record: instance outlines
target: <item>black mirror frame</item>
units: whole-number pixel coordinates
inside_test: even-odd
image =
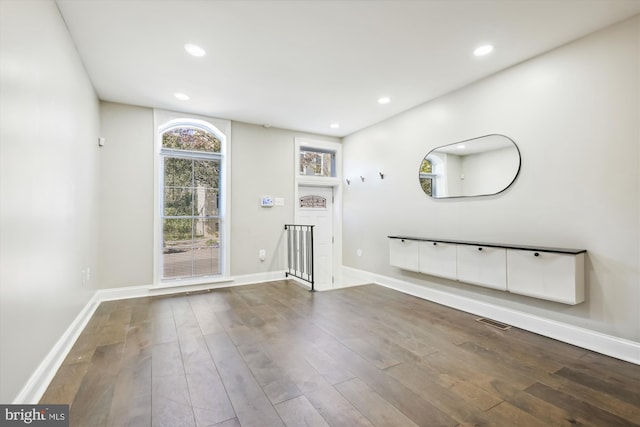
[[[478,197],[494,196],[504,192],[512,186],[518,177],[522,166],[522,158],[520,149],[513,139],[503,134],[493,133],[448,144],[436,147],[429,151],[421,160],[418,170],[418,174],[420,175],[420,170],[423,162],[432,152],[438,149],[462,143],[466,143],[483,138],[494,136],[497,136],[505,138],[511,142],[516,149],[518,156],[518,168],[512,180],[502,189],[494,193],[471,195],[452,196],[440,197],[435,197],[424,192],[423,188],[420,184],[420,176],[418,178],[418,182],[422,192],[430,198],[436,200],[469,198]]]

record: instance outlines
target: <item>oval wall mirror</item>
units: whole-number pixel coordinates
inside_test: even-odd
[[[419,179],[421,187],[426,194],[434,198],[447,198],[495,195],[507,189],[515,180],[519,172],[521,164],[520,152],[514,141],[504,135],[492,134],[438,147],[429,152],[422,161],[419,172]]]

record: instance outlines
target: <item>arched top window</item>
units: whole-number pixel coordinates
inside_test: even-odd
[[[225,135],[212,125],[204,121],[180,118],[170,121],[159,127],[160,147],[160,170],[159,195],[160,199],[159,222],[161,241],[159,261],[157,265],[160,281],[179,280],[216,276],[224,274],[225,232],[225,188],[222,184],[225,166]]]
[[[420,184],[424,192],[429,195],[433,195],[433,187],[435,176],[433,172],[433,165],[431,161],[425,158],[422,162],[420,167],[419,176]]]
[[[213,133],[201,128],[192,126],[177,126],[168,129],[162,133],[162,149],[175,149],[200,152],[213,153],[220,153],[222,148],[221,140]]]
[[[432,162],[428,159],[425,158],[422,163],[420,169],[420,173],[432,174],[433,173],[433,169]]]

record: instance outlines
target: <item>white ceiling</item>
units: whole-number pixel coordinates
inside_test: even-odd
[[[501,149],[510,148],[517,154],[517,149],[512,140],[502,135],[493,134],[451,144],[435,148],[438,152],[462,156],[480,153],[485,153],[489,151]]]
[[[57,4],[75,42],[100,99],[110,101],[186,112],[327,135],[344,136],[534,56],[640,12],[640,0],[285,0],[57,0]],[[209,53],[203,58],[190,57],[182,47],[188,42],[202,46]],[[495,45],[493,54],[480,58],[474,57],[471,52],[483,42]],[[192,98],[187,101],[179,101],[172,95],[182,91]],[[391,104],[379,105],[376,101],[380,96],[390,96]],[[328,127],[335,122],[340,124],[339,130]]]

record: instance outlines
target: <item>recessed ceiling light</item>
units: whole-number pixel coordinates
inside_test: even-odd
[[[330,128],[334,129],[338,129],[340,127],[339,123],[332,123],[331,125],[330,123]]]
[[[191,98],[187,95],[186,94],[177,92],[178,93],[174,93],[175,98],[182,101],[186,101],[190,99]]]
[[[488,54],[492,52],[494,48],[492,45],[486,44],[488,45],[484,45],[480,46],[473,51],[475,52],[473,52],[475,56],[483,56]]]
[[[465,149],[465,145],[463,144],[461,144],[456,147],[456,148],[460,150]]]
[[[191,55],[197,57],[201,57],[205,55],[206,51],[201,47],[197,45],[189,43],[188,43],[184,45],[184,49]]]
[[[377,102],[380,104],[388,104],[390,102],[390,98],[388,97],[380,97]]]

